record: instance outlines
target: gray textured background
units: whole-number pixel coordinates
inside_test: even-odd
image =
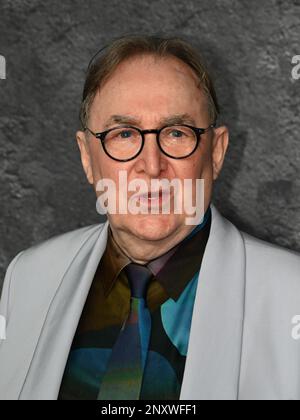
[[[222,118],[229,126],[231,133],[231,143],[224,169],[215,191],[215,201],[222,212],[244,230],[260,238],[300,251],[300,182],[299,178],[300,156],[299,127],[300,81],[291,80],[292,56],[300,54],[300,1],[272,0],[267,1],[201,0],[109,1],[55,0],[44,2],[33,0],[0,0],[0,53],[7,59],[7,80],[0,80],[0,198],[0,287],[7,264],[17,252],[53,235],[97,222],[100,218],[96,211],[93,191],[86,183],[81,167],[74,134],[78,126],[78,113],[86,66],[92,55],[113,37],[134,32],[154,33],[158,31],[173,35],[183,35],[200,46],[216,81],[217,91],[222,108]]]

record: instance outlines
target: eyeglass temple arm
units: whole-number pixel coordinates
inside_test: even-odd
[[[216,124],[216,120],[215,122],[208,126],[207,128],[203,129],[202,128],[202,133],[204,133],[211,129],[211,128],[215,128],[217,123]]]
[[[87,131],[93,135],[93,136],[97,137],[97,133],[94,132],[87,127],[85,125],[83,128],[83,131]]]

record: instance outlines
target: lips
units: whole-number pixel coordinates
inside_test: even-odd
[[[158,206],[162,205],[165,201],[170,199],[170,192],[167,190],[160,190],[158,191],[151,191],[147,193],[134,195],[134,198],[139,201],[140,205],[143,206],[150,206],[150,205],[154,206]]]
[[[169,192],[166,190],[160,190],[158,191],[150,191],[147,193],[141,194],[137,194],[134,196],[138,199],[144,199],[142,200],[151,199],[157,199],[160,197],[164,196],[168,194],[169,196]]]
[[[159,191],[154,191],[150,192],[147,194],[143,194],[139,196],[139,198],[144,199],[159,199],[157,198],[162,197],[162,193],[163,194],[161,190]]]

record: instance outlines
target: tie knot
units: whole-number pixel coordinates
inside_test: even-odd
[[[146,298],[147,288],[152,275],[151,271],[145,266],[133,263],[131,263],[125,267],[125,271],[127,275],[131,291],[131,296],[137,298]]]

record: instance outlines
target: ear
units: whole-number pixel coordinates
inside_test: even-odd
[[[212,153],[213,175],[213,179],[215,180],[217,179],[222,168],[226,152],[229,142],[229,133],[227,127],[221,126],[214,129],[214,135],[212,145]]]
[[[76,136],[77,143],[80,150],[81,158],[82,165],[88,181],[92,185],[94,181],[92,168],[92,164],[90,151],[86,134],[82,131],[77,131]]]

